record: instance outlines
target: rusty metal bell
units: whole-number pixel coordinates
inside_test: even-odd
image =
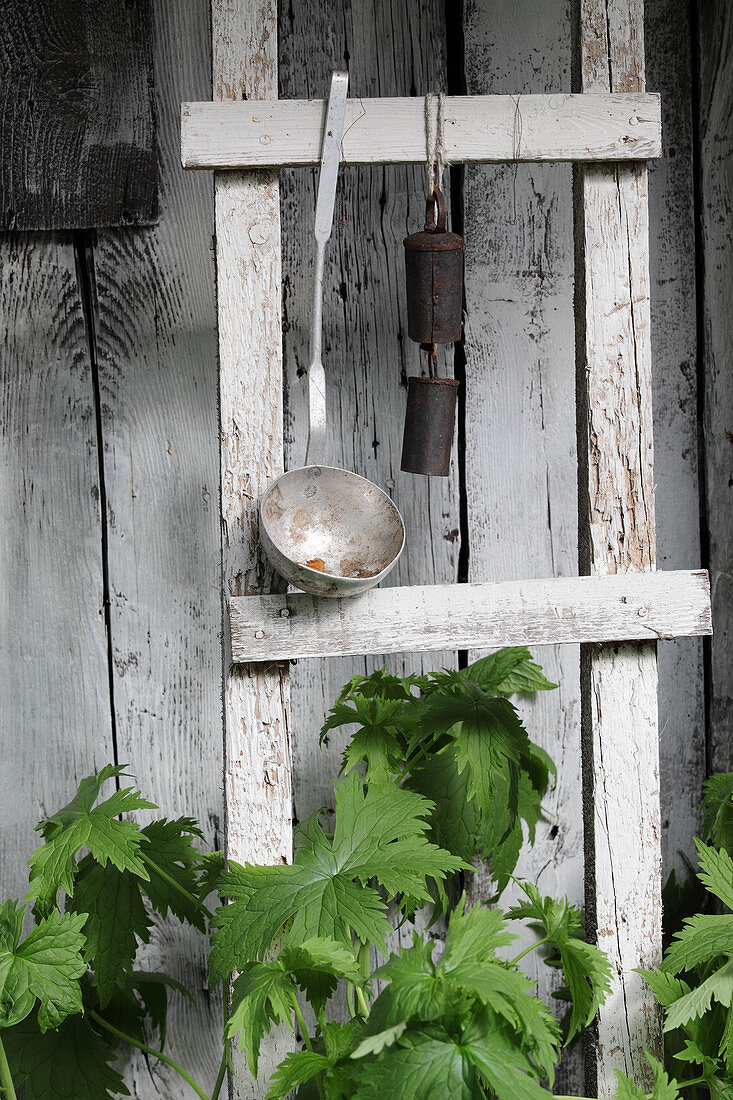
[[[427,350],[431,377],[409,377],[401,466],[403,471],[431,476],[448,476],[455,418],[458,380],[437,378],[435,346],[461,340],[462,325],[464,241],[461,236],[447,231],[445,200],[441,191],[436,188],[426,203],[425,229],[404,239],[409,337]]]
[[[464,241],[462,237],[446,230],[446,215],[445,198],[438,188],[426,199],[426,219],[423,231],[412,234],[404,239],[408,314],[408,334],[413,341],[427,345],[451,343],[461,340],[462,321]]]
[[[409,377],[408,395],[403,438],[401,469],[405,472],[434,476],[449,476],[450,459],[454,430],[456,402],[459,382],[454,379],[417,377]]]

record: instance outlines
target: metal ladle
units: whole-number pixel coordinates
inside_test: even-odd
[[[266,555],[277,572],[292,585],[314,595],[330,597],[354,596],[373,587],[393,569],[404,547],[405,531],[401,514],[388,495],[372,482],[350,471],[323,465],[326,433],[326,391],[324,367],[321,360],[323,284],[326,246],[332,226],[348,85],[348,73],[333,72],[324,130],[315,221],[315,282],[311,336],[311,361],[308,373],[308,439],[305,466],[284,473],[268,487],[260,503],[260,538]]]

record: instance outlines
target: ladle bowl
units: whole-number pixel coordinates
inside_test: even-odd
[[[316,596],[337,597],[352,596],[367,591],[385,578],[398,561],[405,543],[405,528],[398,509],[386,493],[370,481],[350,471],[323,465],[310,465],[284,473],[265,491],[260,504],[260,538],[267,557],[278,573],[297,588]]]

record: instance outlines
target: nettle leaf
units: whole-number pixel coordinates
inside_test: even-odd
[[[690,992],[690,986],[681,979],[662,971],[649,971],[641,969],[639,971],[651,989],[657,1001],[666,1009]]]
[[[664,1031],[671,1031],[686,1024],[691,1020],[701,1017],[709,1009],[713,999],[726,1007],[730,1007],[733,1000],[733,958],[712,974],[700,984],[675,1001],[667,1010]]]
[[[6,900],[0,907],[0,1028],[8,1028],[20,1022],[28,1015],[39,999],[38,1024],[42,1032],[57,1027],[68,1015],[82,1012],[82,998],[79,980],[87,968],[81,954],[85,942],[81,929],[85,920],[75,915],[53,915],[40,921],[22,942],[21,937],[25,907],[13,900]]]
[[[149,941],[150,920],[140,893],[139,880],[129,872],[122,872],[109,863],[105,868],[96,863],[91,856],[86,856],[80,863],[72,905],[73,910],[82,915],[85,938],[84,958],[92,968],[92,981],[97,990],[101,1008],[106,1007],[116,990],[124,987],[132,970],[139,943]]]
[[[120,815],[136,810],[156,808],[132,788],[120,789],[99,805],[94,805],[105,782],[114,777],[124,774],[126,765],[107,765],[97,774],[83,779],[72,801],[57,813],[39,823],[38,827],[46,842],[33,852],[30,861],[30,886],[26,901],[34,904],[38,914],[47,915],[56,906],[59,890],[63,889],[68,896],[72,896],[78,867],[75,856],[84,848],[89,848],[95,860],[104,867],[110,861],[119,871],[130,871],[141,878],[148,879],[148,873],[140,857],[141,832],[136,823],[118,819]]]
[[[226,868],[226,861],[222,851],[199,853],[199,877],[196,892],[200,902],[204,902],[216,888],[222,874]]]
[[[449,732],[455,740],[456,761],[459,772],[469,769],[469,797],[475,799],[479,810],[486,820],[501,806],[508,816],[514,815],[517,810],[520,767],[523,760],[529,756],[529,738],[513,706],[505,699],[490,696],[475,683],[457,681],[449,691],[436,692],[427,699],[420,720],[423,729]],[[495,798],[498,786],[503,778],[504,797],[508,789],[508,806]]]
[[[733,910],[733,859],[727,851],[708,846],[696,838],[695,842],[699,859],[700,870],[698,877],[708,890],[721,900],[727,908]]]
[[[364,981],[352,948],[332,940],[321,937],[314,937],[298,944],[285,944],[278,961],[285,970],[292,975],[297,985],[305,994],[315,1013],[319,1015],[335,990],[339,979],[347,981],[355,985],[361,985]]]
[[[515,1036],[520,1034],[524,1060],[529,1053],[551,1079],[558,1056],[559,1030],[555,1018],[533,993],[534,982],[498,958],[494,952],[516,937],[508,931],[501,912],[476,906],[463,913],[463,900],[451,916],[444,951],[438,963],[433,962],[434,943],[414,934],[412,947],[392,956],[373,976],[390,982],[374,1003],[355,1057],[376,1053],[399,1042],[409,1026],[444,1020],[456,1005],[475,1012],[486,1006],[497,1020],[503,1019]]]
[[[35,1016],[30,1016],[20,1024],[3,1033],[3,1040],[14,1083],[23,1087],[25,1100],[111,1100],[115,1097],[130,1095],[122,1078],[110,1065],[116,1056],[109,1044],[92,1028],[83,1016],[75,1015],[65,1020],[58,1029],[41,1034]]]
[[[146,865],[148,880],[142,887],[154,908],[164,917],[171,911],[180,921],[187,922],[204,932],[206,927],[204,917],[199,906],[174,887],[159,874],[157,867],[171,878],[188,894],[195,898],[199,890],[198,876],[201,865],[201,857],[193,842],[194,838],[203,840],[203,835],[194,819],[186,816],[173,820],[162,819],[151,822],[140,830],[149,843],[146,851],[151,860]]]
[[[669,1078],[662,1065],[651,1055],[646,1052],[646,1056],[652,1068],[654,1076],[654,1084],[651,1092],[647,1093],[619,1070],[615,1070],[617,1082],[616,1100],[678,1100],[680,1094],[676,1080]]]
[[[366,781],[389,781],[405,761],[406,744],[405,732],[411,727],[411,719],[405,712],[405,698],[387,699],[378,696],[368,697],[353,695],[349,702],[337,701],[321,731],[321,742],[330,730],[356,724],[357,728],[343,754],[342,772],[347,772],[366,762]]]
[[[452,1034],[439,1025],[405,1032],[397,1045],[382,1053],[376,1060],[363,1062],[356,1078],[359,1086],[354,1095],[357,1100],[375,1100],[387,1095],[397,1095],[402,1100],[423,1100],[428,1096],[442,1096],[472,1100],[483,1094],[480,1081],[501,1100],[539,1100],[549,1095],[530,1075],[532,1067],[525,1055],[486,1008],[474,1016],[458,1034]]]
[[[286,944],[275,961],[266,963],[253,963],[239,975],[233,985],[231,1010],[226,1033],[229,1039],[239,1034],[239,1049],[244,1050],[253,1076],[257,1076],[261,1040],[270,1030],[271,1023],[284,1022],[292,1028],[293,1000],[297,986],[304,990],[315,1013],[320,1015],[340,979],[363,985],[364,980],[352,950],[337,942],[321,938],[312,938],[300,944]]]
[[[282,1100],[298,1087],[314,1079],[331,1068],[332,1063],[327,1056],[318,1053],[304,1050],[289,1053],[279,1065],[271,1078],[266,1100]]]
[[[718,847],[725,849],[729,854],[733,854],[733,773],[719,773],[711,777],[703,783],[704,830],[705,838]]]
[[[590,1023],[610,990],[611,967],[607,958],[597,947],[584,941],[581,911],[564,899],[543,898],[537,888],[530,883],[519,883],[528,900],[510,909],[509,916],[531,920],[541,933],[558,952],[572,1006],[567,1025],[567,1042]]]
[[[294,985],[289,974],[276,963],[256,963],[250,965],[236,979],[232,988],[232,1003],[226,1029],[227,1039],[239,1035],[238,1048],[245,1051],[248,1064],[253,1076],[257,1076],[260,1045],[264,1035],[269,1034],[272,1023],[285,1022],[292,1029],[292,1021]]]
[[[232,900],[216,912],[217,931],[212,940],[211,975],[214,982],[262,957],[283,925],[292,919],[292,942],[316,936],[351,944],[351,930],[361,942],[383,947],[389,927],[384,901],[369,883],[374,878],[390,899],[403,892],[419,903],[429,900],[427,878],[441,879],[466,865],[463,861],[429,842],[425,836],[432,804],[413,792],[392,786],[369,786],[365,792],[361,778],[354,772],[336,786],[335,829],[332,839],[311,827],[291,866],[264,867],[232,864],[219,883],[222,894]]]
[[[182,818],[175,821],[155,820],[139,832],[147,843],[149,879],[141,879],[131,871],[120,871],[110,861],[103,867],[89,854],[80,861],[70,906],[75,912],[88,914],[84,929],[87,940],[84,955],[93,970],[93,982],[98,992],[101,1008],[106,1006],[116,990],[124,987],[130,974],[140,942],[148,943],[151,924],[144,901],[143,892],[164,918],[170,909],[182,921],[187,920],[202,931],[206,926],[195,898],[199,888],[198,879],[199,855],[191,840],[202,835],[191,818]],[[157,871],[156,866],[190,895],[190,899],[180,893]]]
[[[721,955],[733,955],[733,915],[711,915],[699,914],[685,920],[683,929],[676,934],[662,962],[660,969],[665,972],[675,974],[685,970],[690,970]]]
[[[495,653],[480,659],[467,667],[462,673],[465,678],[478,684],[487,693],[497,695],[524,694],[542,690],[552,690],[558,686],[545,677],[540,666],[533,661],[529,650],[525,647],[505,647]]]
[[[449,744],[440,751],[425,757],[412,771],[406,783],[410,789],[432,801],[435,807],[430,818],[430,838],[438,845],[468,862],[476,851],[481,817],[476,801],[469,798],[470,771],[459,772],[453,744]]]
[[[386,665],[367,676],[355,675],[343,687],[336,702],[342,702],[348,698],[354,699],[358,697],[368,698],[399,699],[410,701],[415,699],[414,690],[423,690],[428,686],[429,680],[427,676],[412,674],[402,678],[386,672]]]

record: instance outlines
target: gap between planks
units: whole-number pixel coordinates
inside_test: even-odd
[[[650,640],[712,634],[708,572],[696,571],[665,571],[489,583],[435,585],[374,589],[360,597],[345,599],[322,599],[302,593],[238,597],[229,600],[233,662],[267,662],[316,657],[434,651],[524,645]]]
[[[549,95],[498,95],[446,97],[444,110],[446,163],[540,161],[631,161],[661,157],[661,98],[654,93],[558,94]],[[326,105],[324,100],[272,100],[255,102],[183,103],[181,111],[181,156],[183,168],[230,169],[318,165],[320,158]],[[427,159],[423,97],[348,100],[341,161],[345,164],[388,164],[421,163]]]

